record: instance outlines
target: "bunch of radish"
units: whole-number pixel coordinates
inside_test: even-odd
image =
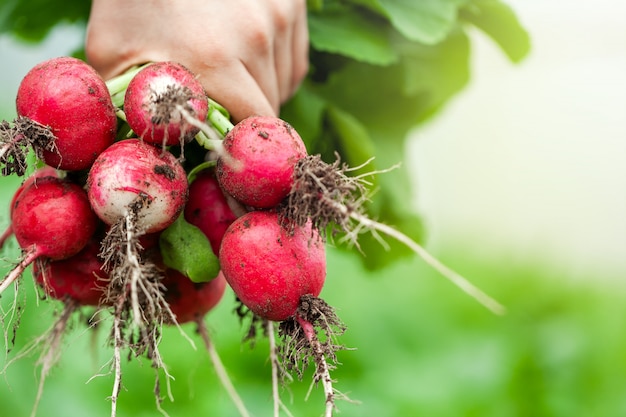
[[[32,263],[35,280],[47,297],[63,301],[67,308],[52,337],[56,347],[69,314],[82,306],[94,306],[111,318],[112,371],[115,376],[111,398],[113,416],[120,391],[122,350],[149,357],[157,370],[167,371],[158,350],[162,326],[195,323],[213,360],[217,372],[241,415],[248,415],[208,337],[203,317],[222,300],[227,284],[235,295],[239,313],[252,318],[253,325],[261,323],[270,339],[275,416],[282,405],[276,387],[280,372],[295,370],[300,377],[309,361],[315,365],[314,380],[324,386],[326,417],[333,413],[337,396],[330,373],[336,360],[335,336],[346,330],[332,308],[320,298],[326,277],[325,239],[329,231],[344,233],[344,240],[358,245],[357,236],[364,231],[386,234],[403,242],[469,293],[495,310],[499,305],[425,253],[420,246],[392,228],[367,218],[362,205],[367,198],[365,176],[351,176],[349,167],[325,163],[318,155],[309,155],[300,134],[288,123],[276,117],[251,116],[233,125],[226,110],[208,97],[194,75],[182,65],[163,61],[138,67],[106,82],[84,61],[63,56],[39,64],[25,76],[17,92],[17,119],[0,123],[0,166],[4,175],[28,175],[9,206],[10,223],[0,241],[1,246],[13,234],[22,251],[22,257],[0,283],[0,294],[13,284],[17,292],[23,271]],[[41,381],[52,363],[45,362]],[[275,332],[281,337],[280,347],[274,341]]]
[[[319,296],[326,274],[324,243],[312,225],[285,227],[279,208],[291,190],[295,164],[307,154],[300,136],[281,119],[253,117],[233,126],[226,110],[208,98],[192,73],[178,63],[164,62],[142,66],[106,82],[84,61],[64,56],[38,64],[24,78],[17,92],[17,119],[1,123],[0,161],[4,175],[27,175],[9,206],[10,222],[1,240],[2,245],[13,235],[23,253],[16,265],[0,282],[0,294],[13,285],[17,292],[26,267],[33,264],[33,277],[46,297],[62,301],[68,308],[63,320],[56,325],[48,346],[57,346],[70,314],[84,305],[110,314],[115,379],[112,397],[114,415],[121,386],[121,359],[123,349],[150,357],[157,369],[166,370],[157,349],[162,326],[196,323],[217,367],[221,366],[204,327],[203,317],[222,299],[227,283],[249,313],[264,322],[296,320],[303,296]],[[248,413],[222,371],[222,379],[243,416]],[[42,382],[52,363],[44,363]]]

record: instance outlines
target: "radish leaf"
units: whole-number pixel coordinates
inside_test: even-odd
[[[208,239],[199,228],[185,221],[184,216],[180,215],[174,223],[161,233],[159,242],[163,261],[168,267],[175,269],[187,276],[194,282],[198,283],[211,281],[219,273],[220,267],[218,258],[213,252],[210,243]]]

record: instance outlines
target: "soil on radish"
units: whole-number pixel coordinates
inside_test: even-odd
[[[0,163],[2,166],[2,175],[7,176],[13,174],[20,176],[25,174],[27,167],[26,159],[31,148],[35,150],[36,154],[39,158],[43,157],[42,150],[47,150],[53,152],[55,149],[55,137],[49,128],[25,117],[19,116],[14,120],[13,125],[6,121],[0,122],[0,145],[6,148],[0,157]]]
[[[347,329],[335,312],[334,308],[320,298],[309,295],[301,296],[300,304],[296,315],[280,323],[279,328],[279,337],[283,340],[278,349],[283,365],[287,371],[294,372],[300,378],[311,363],[317,366],[322,362],[326,362],[331,370],[335,368],[338,363],[336,353],[347,348],[343,345],[336,344],[337,338],[343,334]],[[297,318],[311,324],[316,330],[316,335],[322,350],[315,350]],[[318,382],[321,375],[316,371],[314,375],[314,382]]]
[[[339,158],[332,164],[325,163],[319,155],[310,155],[297,162],[294,173],[294,183],[290,193],[279,209],[282,224],[289,229],[297,225],[302,226],[309,221],[313,221],[313,225],[324,237],[329,225],[332,232],[348,232],[352,229],[350,215],[354,211],[362,211],[367,200],[367,191],[366,184],[360,177],[352,177],[346,174],[351,169],[345,164],[341,164]]]
[[[154,104],[153,111],[153,115],[151,120],[153,124],[161,124],[166,125],[172,122],[172,114],[178,114],[177,109],[180,106],[189,113],[194,114],[195,112],[194,108],[189,104],[189,100],[196,98],[192,91],[187,87],[178,87],[169,84],[164,92],[157,92],[153,90],[151,93],[151,99]]]

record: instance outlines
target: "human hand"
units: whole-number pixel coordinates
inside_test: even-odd
[[[305,0],[143,0],[93,0],[87,31],[86,46],[87,60],[106,80],[137,64],[159,61],[174,61],[184,65],[198,76],[208,95],[228,109],[236,122],[250,115],[278,115],[280,105],[292,96],[306,75],[308,68],[308,32]]]

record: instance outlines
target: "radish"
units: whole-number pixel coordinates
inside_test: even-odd
[[[15,201],[12,219],[12,226],[18,244],[25,252],[22,260],[5,278],[0,284],[0,294],[22,274],[25,268],[38,258],[47,258],[53,260],[66,259],[78,253],[84,248],[95,232],[97,225],[97,218],[92,210],[85,192],[79,185],[54,177],[45,177],[38,180],[23,190]]]
[[[165,273],[162,283],[165,288],[165,299],[179,324],[201,320],[207,313],[217,305],[222,298],[226,287],[226,281],[221,273],[214,279],[209,282],[203,283],[194,283],[187,277],[178,271],[168,268]]]
[[[13,141],[28,141],[48,165],[64,170],[81,170],[89,168],[99,153],[114,142],[117,126],[117,117],[106,85],[97,72],[85,62],[71,57],[59,57],[42,62],[30,70],[22,80],[19,86],[16,99],[16,106],[18,117],[16,121],[17,133]],[[10,151],[5,144],[0,151],[4,163],[5,153]],[[18,146],[14,142],[8,145]]]
[[[292,188],[294,171],[296,163],[307,155],[306,148],[300,136],[287,122],[275,117],[251,116],[238,123],[226,135],[223,142],[224,151],[238,164],[229,163],[222,157],[218,158],[217,165],[217,179],[226,192],[244,204],[256,208],[268,208],[276,206],[288,195]]]
[[[176,158],[167,151],[162,151],[137,139],[128,139],[117,142],[102,152],[94,162],[88,174],[87,185],[89,200],[96,214],[106,223],[111,225],[127,217],[131,209],[136,211],[137,222],[135,226],[145,233],[153,233],[164,229],[171,224],[182,210],[186,201],[188,184],[185,171]]]
[[[49,166],[44,166],[37,170],[22,183],[15,192],[12,198],[10,206],[10,214],[9,218],[11,218],[13,213],[13,209],[15,202],[22,191],[35,181],[40,178],[48,176],[52,176],[57,177],[58,175],[57,171],[53,168]],[[11,222],[0,237],[0,250],[4,245],[4,244],[9,237],[14,233]]]
[[[98,239],[92,237],[83,250],[69,258],[62,260],[46,262],[34,262],[33,274],[35,280],[44,290],[47,295],[55,299],[64,300],[70,299],[76,301],[79,305],[92,306],[97,306],[101,304],[108,275],[102,270],[103,262],[99,257],[100,243]]]
[[[201,121],[206,120],[208,111],[208,100],[201,84],[189,70],[180,64],[172,62],[158,62],[146,66],[136,73],[129,83],[124,98],[124,112],[130,128],[145,141],[150,143],[164,146],[169,145],[183,144],[190,141],[201,130],[186,121],[187,114]]]
[[[255,211],[243,215],[233,222],[224,235],[219,255],[221,265],[224,276],[242,303],[259,317],[274,321],[283,321],[295,314],[300,302],[301,297],[308,294],[317,297],[321,291],[325,280],[326,272],[325,247],[318,233],[310,224],[303,227],[294,227],[293,232],[289,233],[280,225],[278,216],[275,212]]]
[[[369,178],[389,170],[375,171],[354,175],[354,171],[362,168],[370,162],[351,168],[337,160],[332,164],[327,163],[321,159],[320,155],[308,155],[296,163],[292,190],[279,209],[282,223],[290,227],[312,223],[315,228],[324,234],[330,229],[331,233],[344,233],[339,242],[358,246],[358,238],[362,233],[369,232],[379,241],[384,248],[389,248],[381,235],[390,237],[398,241],[424,260],[430,266],[484,306],[497,314],[503,314],[507,309],[469,281],[445,265],[431,254],[423,247],[408,236],[390,226],[371,219],[365,211],[370,197],[368,190],[371,185]]]
[[[117,400],[121,387],[121,348],[127,345],[137,356],[147,352],[155,369],[164,371],[170,380],[158,349],[162,324],[176,321],[162,293],[162,272],[141,245],[140,238],[148,234],[155,235],[143,242],[156,242],[153,237],[173,223],[182,212],[186,200],[188,183],[185,171],[177,158],[165,149],[159,149],[138,139],[126,139],[115,143],[100,154],[89,171],[86,184],[89,200],[96,214],[110,226],[102,242],[100,252],[109,280],[105,296],[112,306],[113,323],[112,338],[114,349],[113,365],[115,377],[112,395],[112,415],[115,415]]]
[[[231,209],[223,192],[222,191],[212,170],[207,169],[199,172],[196,177],[191,183],[189,187],[189,195],[187,203],[184,210],[184,216],[187,221],[201,230],[209,240],[214,253],[218,254],[223,235],[229,226],[237,217]]]

